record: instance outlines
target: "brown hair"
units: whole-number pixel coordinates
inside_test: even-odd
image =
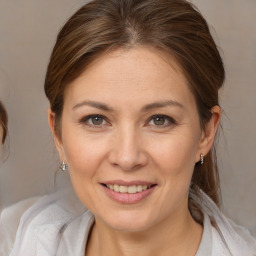
[[[223,64],[216,45],[210,33],[207,23],[195,6],[186,0],[94,0],[82,7],[69,19],[60,32],[52,53],[45,80],[45,92],[50,102],[51,109],[55,114],[55,125],[56,133],[61,135],[60,122],[64,101],[64,92],[67,85],[81,74],[89,63],[103,53],[109,50],[119,48],[131,48],[139,45],[152,46],[165,52],[177,61],[182,68],[196,100],[202,129],[210,119],[212,106],[219,104],[218,97],[218,90],[222,86],[225,74]],[[192,189],[196,192],[199,188],[209,195],[215,203],[219,206],[219,180],[216,157],[211,150],[205,158],[203,165],[196,164],[192,180]]]
[[[3,131],[3,135],[1,143],[3,144],[5,141],[7,134],[7,128],[8,118],[7,113],[2,103],[0,101],[0,124],[2,127]]]

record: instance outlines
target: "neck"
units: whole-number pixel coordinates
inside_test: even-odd
[[[114,230],[105,225],[104,223],[96,219],[95,224],[92,230],[88,243],[87,242],[86,256],[96,255],[103,256],[132,256],[136,255],[145,256],[151,256],[155,255],[164,256],[170,255],[181,256],[194,256],[196,253],[200,244],[203,228],[197,223],[194,220],[191,216],[188,209],[183,216],[177,220],[176,218],[169,218],[146,230],[135,232],[126,232]]]

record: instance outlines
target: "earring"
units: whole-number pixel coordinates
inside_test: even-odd
[[[200,160],[201,166],[204,162],[204,158],[202,152],[200,155]]]
[[[64,159],[60,165],[60,169],[63,171],[67,171],[66,170],[68,166],[69,165],[65,164]]]

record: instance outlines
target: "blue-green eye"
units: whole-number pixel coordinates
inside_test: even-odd
[[[176,123],[174,119],[168,116],[164,115],[154,115],[154,117],[153,115],[149,121],[149,125],[157,126],[164,127],[162,126],[167,126],[173,124],[175,124]]]

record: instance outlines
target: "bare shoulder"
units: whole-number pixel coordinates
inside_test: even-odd
[[[18,227],[19,225],[20,219],[24,212],[37,201],[41,198],[39,197],[33,197],[21,201],[10,206],[2,210],[0,217],[0,255],[8,255],[13,245]]]

